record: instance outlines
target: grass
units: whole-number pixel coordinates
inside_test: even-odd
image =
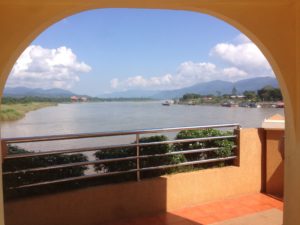
[[[58,104],[57,103],[45,102],[32,102],[31,103],[27,103],[7,104],[3,104],[1,105],[0,116],[0,121],[12,121],[17,120],[23,118],[26,114],[28,112],[36,110],[42,108],[50,106],[54,106]]]

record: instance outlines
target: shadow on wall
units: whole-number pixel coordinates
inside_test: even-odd
[[[273,173],[267,182],[267,186],[270,187],[267,189],[267,193],[274,196],[279,198],[283,198],[283,193],[284,189],[283,186],[284,180],[284,164],[282,161],[278,166],[273,172]]]
[[[10,207],[5,207],[6,223],[8,225],[40,224],[47,225],[68,225],[72,224],[83,225],[97,225],[115,220],[126,219],[166,212],[166,178],[161,178],[155,178],[155,182],[151,182],[152,179],[141,182],[130,182],[122,184],[115,184],[111,185],[85,188],[78,190],[46,195],[41,198],[40,196],[32,197],[19,200],[9,201]],[[39,216],[35,217],[27,215],[28,210],[22,209],[30,209],[31,212],[39,212]]]
[[[282,198],[284,190],[284,148],[284,130],[267,130],[266,133],[266,193],[272,195],[276,197]]]
[[[183,217],[166,212],[167,201],[166,188],[166,184],[167,178],[154,178],[155,182],[151,181],[152,179],[141,182],[129,182],[125,184],[118,184],[96,187],[91,187],[70,192],[64,192],[53,195],[54,194],[45,195],[41,198],[40,196],[25,198],[18,200],[10,201],[10,207],[5,207],[6,219],[6,225],[23,225],[32,224],[55,225],[68,225],[72,224],[81,225],[120,224],[175,224],[180,223],[198,225],[204,224],[196,222]],[[28,210],[21,209],[30,209],[31,215],[28,215]],[[38,212],[39,216],[34,216],[34,212]],[[22,200],[22,204],[18,203]]]

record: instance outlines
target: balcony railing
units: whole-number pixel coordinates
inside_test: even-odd
[[[17,179],[21,180],[28,176],[33,177],[44,172],[51,173],[51,171],[64,171],[68,169],[81,168],[88,166],[92,166],[97,169],[97,173],[87,174],[85,173],[78,176],[71,175],[70,177],[54,178],[47,180],[47,174],[44,180],[11,185],[5,188],[9,190],[17,190],[71,182],[81,181],[96,178],[128,174],[134,174],[137,181],[147,177],[140,174],[150,171],[165,171],[169,169],[190,166],[196,167],[202,165],[218,163],[232,162],[231,164],[238,164],[238,159],[239,153],[238,144],[239,124],[225,124],[219,125],[184,127],[127,131],[107,132],[61,135],[12,138],[5,138],[1,140],[2,147],[2,151],[5,155],[3,165],[7,162],[20,160],[43,159],[43,157],[70,156],[76,153],[86,154],[89,152],[99,152],[100,156],[94,160],[86,160],[77,162],[61,163],[52,165],[40,166],[38,165],[33,168],[25,168],[19,169],[15,167],[9,170],[4,168],[3,176],[5,180]],[[40,152],[30,152],[15,154],[9,154],[9,149],[12,146],[26,143],[49,142],[55,142],[65,140],[77,140],[108,137],[119,137],[133,134],[135,141],[129,144],[123,144],[67,149],[55,150]],[[170,133],[188,131],[199,131],[203,130],[217,130],[221,132],[210,135],[190,138],[181,138],[157,140],[156,139],[145,141],[140,137],[156,134]],[[226,148],[222,144],[226,140],[230,141],[230,154],[217,154]],[[115,170],[105,166],[112,163],[115,165],[131,165],[122,170]],[[173,160],[160,160],[169,157],[182,157],[174,163]],[[110,152],[116,154],[111,157],[101,157],[106,152]],[[146,163],[150,160],[155,160],[159,160],[155,163]],[[165,149],[162,151],[156,151],[156,148]]]

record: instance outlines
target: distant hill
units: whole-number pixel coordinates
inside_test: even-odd
[[[57,88],[49,89],[44,89],[38,88],[34,89],[25,87],[18,87],[10,88],[12,87],[8,87],[4,89],[4,91],[3,95],[6,97],[13,97],[18,98],[30,96],[33,97],[41,97],[58,98],[69,97],[75,95],[75,94],[70,91],[62,89]]]
[[[142,98],[152,98],[152,96],[154,96],[160,93],[160,91],[142,90],[130,90],[126,91],[120,92],[115,92],[107,94],[103,94],[97,97],[106,98]]]
[[[255,77],[257,78],[246,79],[235,82],[231,82],[218,80],[196,84],[192,86],[187,87],[180,89],[163,91],[139,90],[130,90],[122,92],[115,92],[113,93],[100,95],[99,97],[104,98],[146,98],[163,99],[178,98],[187,93],[196,93],[204,95],[212,94],[215,95],[218,93],[222,94],[231,94],[233,87],[236,88],[238,93],[240,94],[247,90],[251,91],[255,91],[269,85],[274,87],[278,87],[278,83],[276,79],[272,77]],[[39,88],[35,89],[24,87],[16,87],[12,88],[8,87],[4,89],[4,96],[15,97],[17,98],[29,96],[36,97],[43,97],[58,98],[69,97],[77,94],[67,90],[57,88],[49,89],[43,89]]]
[[[187,93],[195,93],[203,95],[214,94],[212,95],[217,95],[218,91],[221,95],[226,94],[231,94],[233,87],[235,87],[240,95],[246,90],[251,91],[256,91],[268,85],[275,87],[279,87],[277,80],[272,77],[257,77],[255,78],[240,80],[236,82],[232,82],[217,80],[201,83],[188,87],[180,89],[175,90],[163,91],[156,94],[151,97],[160,99],[173,98],[178,98]]]

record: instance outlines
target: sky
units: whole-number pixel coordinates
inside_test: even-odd
[[[85,94],[96,96],[107,93],[131,90],[164,90],[177,89],[212,80],[222,80],[233,81],[261,76],[274,76],[272,69],[260,50],[242,33],[230,25],[216,18],[203,14],[184,11],[132,9],[99,9],[80,13],[64,19],[48,28],[33,41],[18,59],[12,70],[6,85],[8,87],[24,86],[34,88],[64,88],[79,94]]]

